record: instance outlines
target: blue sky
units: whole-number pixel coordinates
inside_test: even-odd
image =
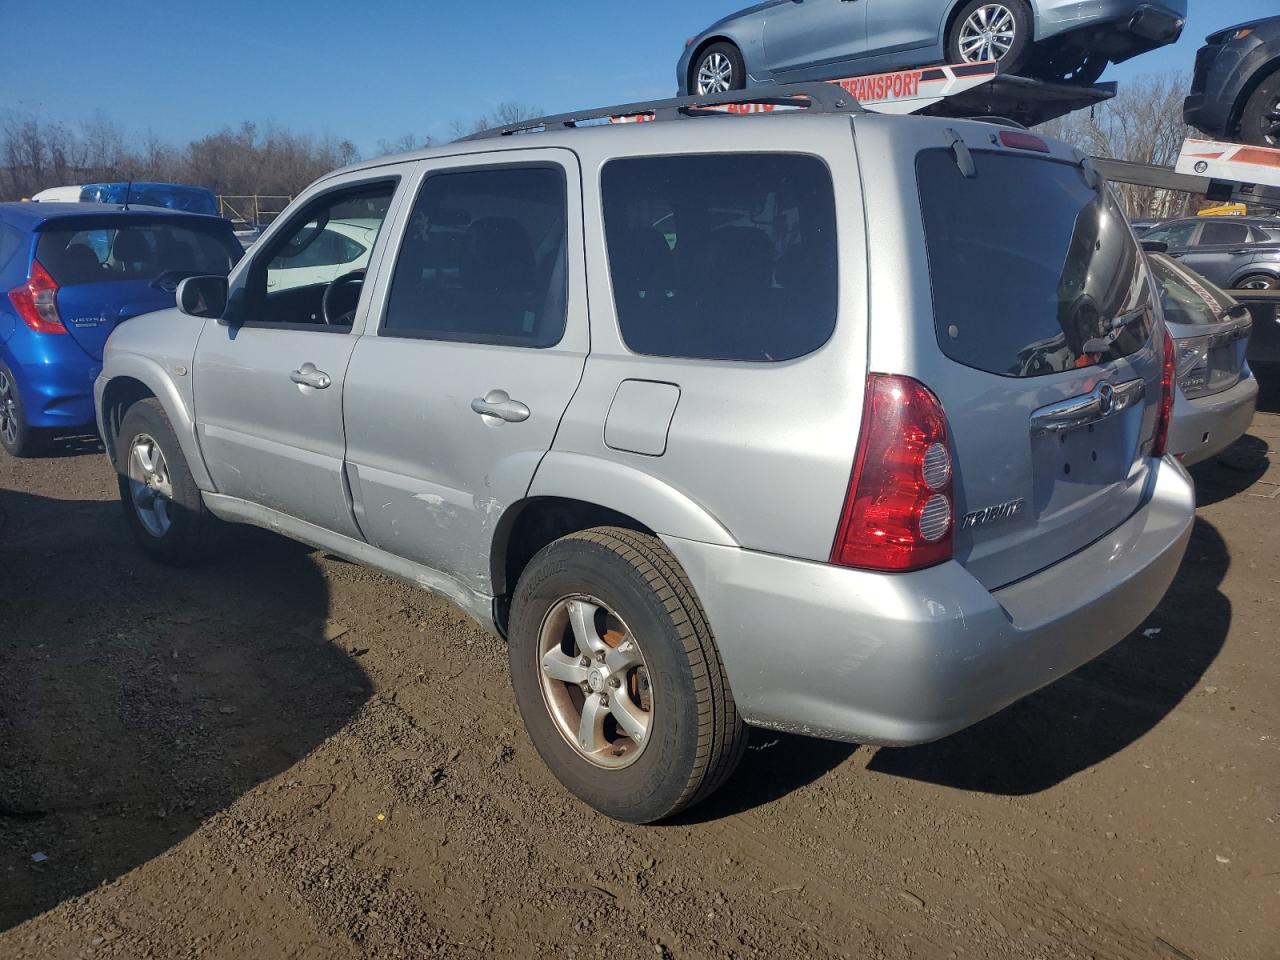
[[[0,0],[0,31],[10,38],[9,54],[0,59],[0,107],[74,125],[101,114],[133,133],[176,143],[245,120],[276,123],[301,132],[350,138],[363,153],[405,133],[447,138],[452,120],[469,121],[506,100],[553,111],[674,94],[674,66],[686,37],[743,4],[730,0],[551,0],[522,3],[506,0],[349,0],[300,3],[188,0],[167,3],[115,0],[108,5],[64,0]],[[1181,43],[1110,69],[1105,79],[1121,80],[1139,73],[1189,69],[1205,34],[1237,22],[1276,13],[1278,0],[1191,0],[1190,22]]]

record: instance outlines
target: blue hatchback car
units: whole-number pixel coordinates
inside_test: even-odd
[[[133,209],[89,203],[33,203],[0,203],[0,444],[13,456],[37,455],[50,435],[88,427],[94,422],[93,389],[106,339],[118,323],[140,314],[173,306],[178,281],[196,275],[227,274],[243,253],[229,222],[221,218],[155,209]]]

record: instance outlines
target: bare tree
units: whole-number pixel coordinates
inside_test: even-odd
[[[1089,111],[1080,111],[1040,127],[1044,132],[1073,144],[1090,155],[1161,166],[1173,166],[1184,139],[1195,132],[1182,121],[1182,102],[1189,84],[1188,78],[1178,72],[1144,77],[1122,84],[1118,96]],[[1186,194],[1129,185],[1116,185],[1117,193],[1130,216],[1164,218],[1182,215],[1195,205],[1196,199]]]

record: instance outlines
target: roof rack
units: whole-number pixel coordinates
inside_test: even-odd
[[[534,118],[484,130],[462,138],[459,142],[489,139],[556,129],[571,129],[590,121],[611,120],[623,117],[651,116],[653,120],[670,120],[731,114],[736,111],[716,108],[739,106],[760,106],[767,112],[780,107],[815,113],[859,113],[863,111],[857,100],[837,85],[823,82],[814,82],[773,86],[763,89],[730,91],[726,93],[650,101],[644,101]]]

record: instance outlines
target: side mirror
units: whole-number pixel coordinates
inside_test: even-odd
[[[199,276],[185,279],[179,283],[176,292],[177,305],[181,312],[191,316],[209,319],[217,319],[222,317],[226,309],[228,296],[228,279],[222,276]]]
[[[1168,249],[1168,245],[1166,242],[1157,240],[1140,240],[1140,245],[1145,252],[1152,253],[1166,253]]]

